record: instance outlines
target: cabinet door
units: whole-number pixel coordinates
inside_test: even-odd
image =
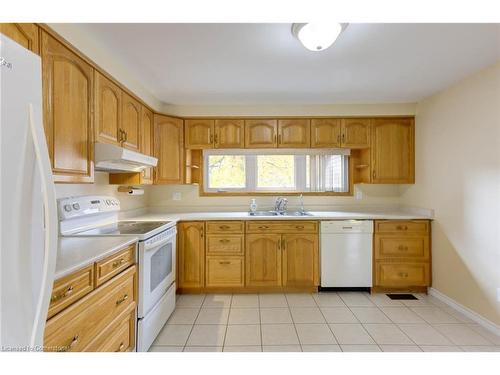
[[[93,96],[94,92],[93,81],[94,74],[92,67],[61,43],[45,32],[42,32],[41,48],[42,64],[44,122],[47,140],[54,178],[55,182],[92,183],[94,179],[93,162]]]
[[[283,286],[315,286],[319,285],[318,244],[318,236],[314,234],[288,234],[283,236],[282,250],[283,254]]]
[[[215,120],[215,135],[214,144],[215,148],[244,148],[244,120],[232,119],[225,119],[221,120]]]
[[[205,245],[204,222],[184,222],[179,224],[178,269],[178,288],[199,288],[204,286],[205,251]]]
[[[311,119],[311,148],[320,148],[341,147],[341,119]]]
[[[158,163],[154,173],[154,184],[183,184],[184,156],[184,150],[183,146],[184,140],[184,133],[183,120],[166,116],[158,115],[154,115],[154,145],[155,155],[158,159]]]
[[[372,131],[372,183],[414,183],[414,125],[412,119],[376,119],[373,124]]]
[[[95,117],[96,121],[95,126],[95,142],[108,143],[119,145],[119,130],[121,122],[122,100],[122,91],[117,85],[100,73],[96,71],[95,74]]]
[[[140,149],[140,140],[141,118],[141,104],[124,91],[122,94],[122,129],[124,133],[124,138],[122,142],[122,147],[138,152]]]
[[[370,119],[342,119],[342,147],[349,148],[366,148],[370,147]]]
[[[262,120],[245,120],[245,148],[275,148],[277,145],[277,120]]]
[[[283,148],[310,148],[310,119],[284,119],[278,121],[278,147]]]
[[[33,52],[39,54],[39,30],[38,26],[33,23],[0,23],[0,33],[1,33]]]
[[[246,286],[282,286],[281,265],[281,235],[277,234],[250,234],[246,236]]]
[[[209,149],[213,148],[214,136],[214,120],[198,119],[185,120],[185,129],[186,149]]]
[[[153,127],[154,125],[153,114],[150,110],[143,106],[141,108],[141,133],[140,131],[141,139],[141,153],[152,156],[154,154],[153,145]],[[145,184],[151,184],[153,181],[153,168],[145,168],[142,173],[142,179]]]

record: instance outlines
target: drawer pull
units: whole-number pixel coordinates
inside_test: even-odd
[[[403,278],[407,278],[408,277],[408,273],[404,272],[400,272],[398,275]]]
[[[220,239],[219,242],[223,243],[227,243],[231,241],[227,239]]]
[[[230,229],[231,228],[227,225],[221,225],[220,224],[219,229],[224,230]]]
[[[125,294],[122,298],[117,301],[116,300],[116,304],[117,306],[121,304],[127,300],[128,298],[128,294]]]
[[[76,345],[79,339],[79,335],[77,333],[72,339],[72,340],[69,345],[65,346],[66,347],[62,347],[57,351],[62,352],[66,352],[70,350],[70,349]]]
[[[295,228],[301,230],[299,229],[304,229],[304,226],[302,225],[296,225]]]
[[[262,226],[258,226],[258,229],[268,229],[269,227],[264,225]]]
[[[121,266],[122,264],[126,262],[127,261],[123,258],[122,258],[118,260],[113,263],[112,266],[114,268]]]
[[[397,228],[395,229],[400,230],[407,230],[408,228],[406,225],[402,226],[403,225],[399,225],[395,227]]]
[[[223,265],[227,265],[232,263],[229,261],[219,261],[219,264]]]
[[[51,302],[55,302],[66,297],[72,293],[74,288],[72,287],[74,286],[69,286],[63,293],[56,295],[55,294],[52,298],[51,296]]]
[[[120,343],[120,345],[117,351],[116,349],[116,352],[121,352],[124,348],[124,343],[122,343],[124,342]]]
[[[348,226],[343,226],[342,229],[353,229],[352,226],[346,227]]]
[[[398,248],[398,250],[402,251],[406,251],[408,250],[408,246],[400,245]]]

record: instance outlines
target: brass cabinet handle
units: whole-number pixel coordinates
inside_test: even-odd
[[[408,273],[404,272],[400,272],[398,275],[401,277],[407,278],[408,277]]]
[[[113,261],[112,267],[115,268],[121,265],[127,261],[123,258],[122,258],[118,260],[114,262]]]
[[[345,134],[346,133],[342,134],[342,143],[346,142],[345,141]]]
[[[69,345],[62,347],[57,351],[62,352],[66,352],[70,350],[70,349],[76,345],[79,339],[79,335],[77,333],[72,339]]]
[[[218,134],[216,131],[214,137],[214,142],[217,147],[218,144]]]
[[[264,225],[262,226],[258,226],[258,229],[268,229],[269,227]]]
[[[398,250],[402,251],[406,251],[408,250],[408,246],[400,245],[398,248]]]
[[[407,230],[408,228],[406,225],[402,226],[403,225],[399,225],[395,227],[397,228],[395,229],[400,230]]]
[[[115,351],[117,352],[121,352],[122,351],[124,347],[124,343],[123,342],[119,344],[121,345],[119,346],[118,350]]]
[[[340,143],[340,137],[341,137],[339,133],[337,136],[337,143]]]
[[[282,136],[280,133],[278,136],[278,144],[282,144]]]
[[[123,297],[116,301],[116,304],[117,306],[121,304],[127,300],[128,298],[128,294],[125,294]]]
[[[281,239],[279,240],[278,241],[277,245],[278,247],[278,251],[281,251],[281,247],[282,243]]]
[[[231,228],[227,225],[221,225],[220,224],[219,229],[224,230]]]
[[[230,261],[219,261],[219,264],[223,265],[227,265],[231,263]]]
[[[296,225],[295,228],[300,230],[305,228],[304,227],[303,225],[302,225]]]
[[[282,243],[281,247],[284,252],[286,249],[286,242],[284,238],[282,239]]]
[[[372,175],[375,180],[376,177],[376,172],[374,169]]]
[[[223,243],[227,243],[231,241],[228,239],[220,239],[219,242]]]
[[[274,143],[277,143],[277,136],[275,133],[273,137],[274,139]]]
[[[70,285],[64,292],[57,295],[55,295],[51,297],[51,302],[55,302],[66,297],[71,294],[72,294],[74,287]]]

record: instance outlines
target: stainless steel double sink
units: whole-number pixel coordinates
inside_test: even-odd
[[[248,214],[249,216],[262,217],[273,217],[282,216],[286,217],[293,216],[297,217],[298,216],[308,217],[309,216],[314,216],[310,213],[305,211],[286,211],[282,213],[281,212],[273,211],[257,211],[253,212],[249,212]]]

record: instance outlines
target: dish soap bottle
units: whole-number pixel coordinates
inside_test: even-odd
[[[257,205],[256,200],[257,199],[253,198],[252,197],[250,207],[250,211],[251,213],[255,213],[257,210]]]

